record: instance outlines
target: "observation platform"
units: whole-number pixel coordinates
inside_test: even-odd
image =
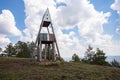
[[[54,34],[42,33],[40,35],[40,40],[42,44],[50,44],[56,41],[55,40]]]

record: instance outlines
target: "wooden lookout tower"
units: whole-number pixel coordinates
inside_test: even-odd
[[[52,23],[49,11],[48,7],[44,14],[42,20],[42,21],[40,25],[39,31],[37,36],[35,44],[36,44],[37,50],[37,61],[38,61],[50,60],[55,61],[57,57],[58,58],[60,59],[60,55],[56,39],[55,34]],[[46,29],[47,32],[44,33],[40,30],[42,30],[42,28]],[[50,30],[51,28],[51,32],[50,34]]]

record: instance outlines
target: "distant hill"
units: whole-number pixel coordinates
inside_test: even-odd
[[[45,64],[36,62],[34,60],[22,58],[1,58],[0,56],[0,80],[120,80],[120,68],[111,67],[105,66],[93,65],[81,63],[66,62],[60,63],[61,62],[52,63],[50,64],[49,62],[43,63]]]

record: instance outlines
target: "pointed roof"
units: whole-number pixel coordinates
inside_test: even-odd
[[[43,19],[43,21],[51,22],[50,13],[49,14],[49,10],[48,7],[44,14]]]

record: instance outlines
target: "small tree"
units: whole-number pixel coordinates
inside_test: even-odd
[[[9,43],[6,48],[4,52],[8,53],[8,56],[11,56],[16,54],[15,48],[12,43]]]
[[[105,61],[106,57],[104,52],[102,51],[104,50],[100,50],[98,47],[96,50],[96,52],[91,50],[93,49],[89,44],[87,51],[85,53],[85,58],[82,59],[83,62],[91,64],[104,65],[111,65],[109,63]]]
[[[85,58],[82,59],[83,62],[87,63],[91,63],[93,61],[93,57],[95,53],[96,52],[92,51],[93,49],[94,48],[89,45],[88,48],[85,53]]]
[[[108,65],[108,62],[105,61],[106,57],[104,52],[102,51],[104,50],[100,50],[98,47],[96,50],[96,53],[94,54],[92,63],[94,64],[103,65]]]
[[[72,61],[76,62],[80,62],[80,58],[79,57],[77,54],[73,54],[72,59]]]
[[[31,58],[33,58],[34,55],[33,54],[35,47],[35,46],[34,42],[27,42],[27,44],[29,52]]]
[[[28,47],[27,43],[20,41],[18,41],[15,46],[16,46],[17,54],[16,56],[18,57],[25,58],[29,58],[30,56],[29,48]]]
[[[111,62],[110,62],[113,67],[119,67],[120,69],[120,63],[116,60],[115,59]]]

